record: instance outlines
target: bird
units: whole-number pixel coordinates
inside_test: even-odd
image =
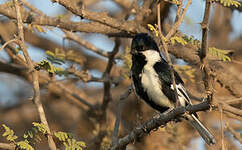
[[[167,62],[165,58],[160,51],[155,40],[151,36],[146,33],[139,33],[134,36],[131,43],[131,48],[130,52],[132,57],[131,76],[133,89],[136,96],[143,100],[154,109],[161,113],[164,113],[175,108],[176,106],[176,100],[178,100],[180,106],[186,106],[192,104],[184,86],[184,83],[178,73],[173,69],[174,75],[174,79],[176,84],[177,98],[173,85],[171,72],[171,68]],[[200,135],[209,146],[216,143],[215,139],[208,129],[204,126],[198,118],[198,116],[196,113],[190,114],[185,113],[183,117],[197,130]]]

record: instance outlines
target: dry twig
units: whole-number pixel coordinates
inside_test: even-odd
[[[20,8],[18,0],[14,0],[15,7],[16,9],[18,29],[19,39],[19,44],[23,52],[25,58],[27,62],[29,68],[32,74],[33,85],[34,91],[34,96],[33,100],[36,106],[40,117],[41,123],[42,123],[46,126],[48,135],[48,140],[49,148],[52,150],[56,150],[56,146],[53,139],[51,135],[50,129],[46,118],[44,110],[42,104],[40,100],[40,93],[38,77],[38,73],[35,69],[34,71],[34,66],[27,51],[27,50],[24,39],[23,26],[20,10]]]
[[[113,133],[112,138],[112,145],[116,145],[118,142],[118,136],[119,126],[121,118],[122,109],[123,101],[124,100],[130,95],[131,91],[131,86],[129,86],[125,92],[121,95],[119,100],[118,103],[118,109],[117,111],[115,124]]]

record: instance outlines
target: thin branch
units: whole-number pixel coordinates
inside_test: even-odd
[[[120,96],[120,98],[118,102],[118,109],[117,111],[115,124],[112,137],[112,145],[116,145],[118,142],[118,134],[119,128],[121,117],[123,103],[123,99],[124,100],[130,95],[132,90],[131,91],[131,86],[129,86],[125,92]]]
[[[174,70],[173,65],[171,61],[171,59],[168,52],[168,48],[161,30],[161,23],[160,8],[160,3],[158,3],[157,6],[157,10],[158,14],[157,12],[158,15],[157,15],[159,34],[161,37],[161,39],[163,47],[168,63],[171,74],[172,79],[172,83],[175,93],[176,102],[176,106],[180,105],[179,104],[177,90],[175,81]]]
[[[224,101],[226,104],[233,105],[238,105],[242,103],[242,97],[238,98],[237,98]]]
[[[217,106],[219,107],[220,117],[220,121],[221,135],[221,142],[222,140],[221,144],[222,150],[225,150],[224,137],[224,133],[223,120],[223,107],[222,109],[221,105]]]
[[[242,110],[236,108],[231,106],[230,105],[223,102],[219,102],[218,105],[219,106],[220,104],[223,110],[234,114],[240,117],[242,117]]]
[[[200,111],[204,111],[210,109],[209,103],[205,102],[202,102],[202,103],[195,105],[190,105],[186,107],[182,107],[182,106],[176,108],[165,114],[159,114],[161,115],[157,118],[154,118],[150,120],[139,126],[135,127],[129,134],[124,137],[120,139],[119,138],[118,144],[112,146],[111,149],[112,150],[117,150],[124,147],[130,143],[136,141],[134,140],[139,139],[149,134],[150,132],[151,131],[158,128],[163,125],[163,126],[167,124],[169,122],[180,117],[185,113],[194,113]]]
[[[13,39],[11,40],[10,40],[4,43],[0,49],[0,51],[3,49],[9,44],[13,42],[17,43],[19,41],[17,39]]]
[[[71,89],[67,88],[62,84],[58,82],[52,82],[67,93],[74,97],[75,98],[80,102],[88,107],[89,109],[93,109],[93,105],[91,104],[87,101],[82,98],[73,92]]]
[[[23,52],[25,58],[30,69],[31,69],[33,84],[34,92],[34,96],[33,100],[36,106],[40,117],[41,123],[42,123],[46,126],[48,135],[48,140],[49,148],[52,150],[56,150],[56,146],[53,139],[51,135],[50,129],[46,118],[44,110],[42,104],[40,100],[40,93],[38,77],[38,73],[35,69],[34,71],[34,66],[27,51],[27,48],[24,42],[25,42],[24,39],[23,24],[21,15],[20,10],[20,6],[18,0],[14,0],[15,8],[16,8],[17,20],[18,32],[20,40],[19,39],[19,44]]]
[[[229,130],[235,139],[237,139],[242,145],[242,139],[240,133],[238,133],[235,131],[234,130],[232,127],[230,127],[228,123],[226,123],[226,127],[228,130],[228,132]]]
[[[201,68],[203,71],[204,76],[203,79],[205,88],[207,95],[207,100],[211,102],[213,98],[213,80],[210,74],[209,69],[206,63],[206,59],[208,48],[208,32],[209,20],[210,10],[211,2],[210,0],[206,0],[206,4],[205,9],[203,21],[201,25],[202,29],[202,42],[201,49],[199,57],[200,57],[201,64]]]
[[[188,1],[184,9],[183,10],[183,11],[180,17],[178,17],[178,19],[172,27],[171,29],[166,36],[166,39],[169,40],[176,32],[181,24],[188,9],[188,8],[192,2],[192,0],[188,0]],[[180,7],[182,6],[177,6]],[[178,10],[179,12],[179,9]]]
[[[22,3],[32,11],[37,14],[41,16],[46,15],[44,13],[35,7],[26,0],[20,0]]]
[[[6,150],[15,150],[16,149],[16,145],[12,144],[4,143],[0,143],[0,148]]]
[[[118,52],[120,44],[120,40],[118,39],[116,39],[115,42],[115,46],[113,50],[109,55],[108,63],[105,70],[103,74],[104,82],[104,93],[103,102],[101,108],[104,111],[106,111],[107,106],[109,102],[111,99],[110,86],[111,88],[110,79],[110,73],[113,66],[114,61],[115,57],[115,56]]]
[[[22,20],[24,23],[41,25],[48,26],[52,26],[56,27],[70,31],[76,31],[92,33],[114,34],[117,35],[119,34],[124,35],[130,35],[126,32],[123,32],[119,29],[115,29],[109,26],[96,22],[75,22],[68,20],[69,21],[59,18],[61,17],[57,17],[41,16],[33,15],[32,13],[25,11],[27,10],[22,10],[21,13],[22,17],[23,16]],[[13,8],[6,4],[2,4],[1,6],[0,4],[0,14],[1,14],[12,19],[16,19],[16,16]]]
[[[66,34],[65,38],[72,40],[83,46],[89,50],[96,53],[96,54],[106,57],[108,57],[108,52],[107,52],[104,50],[98,48],[89,42],[84,40],[80,37],[73,33],[69,31],[64,31]]]
[[[85,8],[81,8],[75,3],[70,2],[72,1],[66,0],[52,0],[52,2],[56,2],[60,4],[70,11],[74,14],[86,19],[105,25],[109,26],[115,29],[119,29],[119,30],[128,32],[129,33],[142,32],[147,31],[145,28],[139,25],[138,25],[133,21],[125,21],[118,20],[114,18],[109,16],[106,12],[100,12],[98,13],[87,10]]]
[[[100,107],[100,114],[97,119],[99,121],[100,125],[100,130],[98,134],[94,140],[95,145],[95,149],[100,149],[100,145],[102,141],[102,140],[106,134],[107,129],[106,120],[107,114],[106,114],[109,102],[112,101],[111,88],[111,82],[110,75],[113,65],[115,59],[115,55],[118,53],[120,44],[120,39],[115,38],[115,46],[112,52],[109,53],[108,62],[105,70],[103,74],[103,78],[104,80],[103,85],[104,83],[103,98],[102,104]]]

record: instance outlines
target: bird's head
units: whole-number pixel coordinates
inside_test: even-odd
[[[149,50],[159,51],[159,49],[156,43],[152,37],[145,33],[142,33],[138,34],[133,38],[131,46],[131,54],[134,55],[140,53],[144,51]]]

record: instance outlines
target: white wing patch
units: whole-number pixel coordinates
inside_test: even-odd
[[[185,106],[186,102],[189,104],[191,104],[191,101],[186,91],[186,90],[182,84],[181,83],[177,85],[176,86],[178,97],[179,100],[181,105],[184,106]],[[174,90],[173,84],[172,86],[171,84],[171,89]]]

